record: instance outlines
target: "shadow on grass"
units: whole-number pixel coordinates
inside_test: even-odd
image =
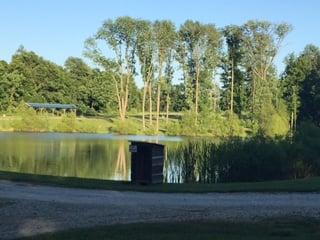
[[[64,187],[111,190],[120,191],[130,191],[153,192],[176,193],[198,193],[221,192],[320,192],[320,177],[308,178],[309,179],[286,180],[277,181],[255,182],[224,183],[214,184],[191,183],[185,184],[157,184],[145,185],[131,184],[130,182],[122,181],[116,181],[80,178],[72,177],[65,177],[29,174],[0,171],[0,179],[21,182],[26,182],[38,184]]]
[[[294,219],[269,219],[254,223],[246,223],[214,222],[192,222],[170,223],[142,223],[108,226],[70,230],[56,233],[52,233],[21,239],[48,240],[53,240],[58,239],[63,240],[102,239],[125,240],[123,239],[139,240],[137,239],[146,240],[152,239],[155,240],[171,240],[175,239],[194,240],[208,240],[221,239],[226,240],[241,239],[251,240],[255,239],[264,240],[276,240],[280,239],[293,240],[303,239],[312,240],[320,239],[320,234],[319,221],[314,219]]]

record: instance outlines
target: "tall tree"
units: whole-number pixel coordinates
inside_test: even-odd
[[[159,130],[159,121],[160,109],[161,91],[161,87],[164,83],[163,73],[166,64],[170,63],[169,59],[172,55],[172,49],[174,48],[176,39],[176,33],[174,24],[170,21],[164,20],[162,21],[156,21],[153,26],[155,46],[156,56],[157,83],[157,100],[156,123],[156,132],[160,131]]]
[[[275,78],[272,77],[274,68],[273,64],[276,56],[281,46],[283,41],[291,29],[291,26],[285,23],[281,24],[275,24],[265,21],[249,21],[242,26],[243,34],[243,38],[242,38],[245,49],[244,60],[246,68],[251,74],[252,79],[251,86],[252,103],[251,103],[253,115],[262,110],[263,105],[272,104],[273,96],[272,86],[276,85],[271,81]]]
[[[173,64],[172,65],[173,60],[173,56],[172,58],[173,53],[173,49],[171,49],[171,53],[169,53],[166,66],[164,72],[165,77],[164,84],[165,101],[166,109],[166,123],[168,123],[169,119],[169,112],[170,104],[171,100],[170,97],[172,90],[172,81],[174,73]]]
[[[197,117],[199,110],[199,101],[201,78],[203,76],[211,80],[213,79],[213,74],[218,64],[221,44],[221,37],[219,31],[211,24],[203,24],[189,20],[180,27],[179,34],[179,39],[177,48],[178,54],[177,58],[184,71],[184,75],[187,80],[189,99],[192,99],[193,108],[196,116],[195,120],[197,124]]]
[[[23,89],[21,87],[23,80],[24,82],[24,77],[20,74],[18,72],[14,71],[15,72],[6,72],[0,73],[0,110],[4,111],[9,109],[7,108],[17,105],[22,99],[22,93]]]
[[[88,85],[91,80],[92,82],[93,76],[93,72],[92,70],[81,58],[69,57],[65,62],[64,66],[67,73],[72,83],[72,92],[74,96],[73,97],[76,101],[78,108],[81,112],[85,113],[89,110],[87,109],[89,108],[93,109],[93,104],[92,100],[89,104],[89,97],[88,97],[90,90]]]
[[[71,86],[70,87],[70,82],[63,68],[49,61],[44,59],[33,52],[28,51],[23,48],[19,48],[12,58],[12,60],[9,66],[9,73],[16,73],[22,76],[22,81],[19,89],[21,98],[25,101],[43,102],[47,102],[68,103],[72,102],[72,95],[69,90]]]
[[[113,72],[114,85],[118,103],[118,110],[121,121],[125,121],[128,109],[130,82],[134,79],[135,71],[135,57],[137,45],[137,20],[130,17],[120,17],[115,20],[106,20],[93,38],[89,38],[86,42],[86,49],[85,53],[87,57],[91,58],[94,62],[98,64],[106,70]],[[114,58],[111,60],[103,55],[101,48],[98,47],[98,42],[105,42],[114,54]]]
[[[286,66],[281,78],[281,84],[283,95],[283,97],[287,104],[290,115],[290,124],[291,130],[295,130],[296,128],[298,117],[303,120],[306,118],[304,117],[305,111],[300,117],[301,102],[305,100],[305,98],[301,99],[301,95],[304,87],[304,83],[312,71],[317,68],[317,59],[320,58],[320,51],[318,47],[311,45],[307,45],[304,50],[299,56],[295,56],[294,54],[290,54],[285,60]]]
[[[138,24],[137,50],[137,55],[139,60],[140,66],[140,71],[144,84],[143,90],[142,105],[142,119],[143,131],[145,128],[145,107],[147,91],[149,90],[149,121],[152,126],[152,80],[154,76],[155,66],[154,68],[155,54],[155,47],[153,30],[152,25],[149,21],[140,20]]]
[[[243,62],[244,49],[242,39],[242,31],[241,27],[233,25],[229,25],[223,29],[223,32],[225,39],[227,47],[227,53],[222,62],[222,66],[223,70],[222,75],[222,81],[224,90],[223,93],[223,103],[225,104],[225,108],[229,109],[231,113],[235,112],[239,115],[244,110],[245,94],[245,74],[243,70]]]
[[[186,87],[184,83],[179,83],[181,84],[173,85],[172,84],[171,96],[170,96],[172,104],[172,110],[175,112],[181,112],[187,109],[186,95],[185,91]]]

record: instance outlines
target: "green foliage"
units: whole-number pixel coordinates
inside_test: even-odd
[[[31,108],[27,106],[23,101],[16,107],[12,107],[8,113],[3,115],[0,119],[0,131],[14,131],[37,132],[79,132],[100,133],[107,132],[111,124],[105,120],[101,119],[77,118],[74,113],[68,113],[64,114],[60,112],[61,116],[50,113],[44,112],[37,112]]]
[[[319,108],[318,100],[319,98],[318,92],[319,86],[318,87],[319,74],[318,70],[320,65],[320,51],[318,47],[309,44],[300,55],[296,57],[294,54],[290,54],[286,59],[286,69],[282,75],[281,82],[283,97],[287,104],[291,117],[291,127],[295,129],[298,122],[306,120],[312,120],[317,124],[319,117],[316,116]]]
[[[182,132],[181,127],[181,123],[180,123],[177,121],[173,121],[169,122],[166,126],[166,132],[164,132],[168,135],[177,136],[181,135]]]
[[[313,122],[318,126],[320,126],[320,69],[319,71],[320,65],[320,56],[319,56],[317,68],[311,71],[303,83],[303,87],[301,93],[301,109],[300,120],[309,120]]]
[[[195,126],[195,121],[196,117],[193,111],[187,111],[183,114],[180,124],[181,133],[179,134],[186,136],[194,136],[197,134],[198,130],[196,124]]]
[[[281,111],[279,111],[269,104],[265,104],[267,105],[262,106],[261,112],[258,115],[257,119],[259,124],[259,128],[258,131],[265,136],[270,137],[282,136],[286,136],[289,130],[289,122],[285,107],[283,105]]]
[[[243,39],[243,33],[242,28],[238,26],[231,25],[224,28],[223,32],[227,46],[227,53],[222,57],[221,66],[222,70],[221,79],[222,85],[221,108],[224,110],[231,110],[231,92],[233,87],[233,111],[240,116],[241,116],[243,112],[248,111],[247,104],[249,96],[248,92],[246,88],[246,82],[250,81],[249,77],[245,69],[244,64],[244,58],[245,52]]]
[[[16,131],[25,131],[27,132],[32,131],[30,132],[36,131],[40,132],[43,131],[47,131],[48,127],[47,122],[45,117],[40,115],[36,111],[29,107],[23,102],[21,102],[14,110],[14,115],[18,117],[13,121],[12,122],[11,127]]]
[[[245,125],[243,121],[239,119],[239,118],[236,114],[232,114],[228,112],[227,111],[226,120],[225,124],[226,123],[228,128],[226,132],[229,134],[226,136],[235,136],[244,137],[247,135],[246,132]]]
[[[21,101],[27,102],[70,103],[77,104],[78,114],[90,116],[119,114],[122,121],[127,119],[127,111],[139,113],[144,104],[144,111],[149,105],[148,99],[157,107],[156,117],[167,111],[180,112],[186,111],[177,122],[170,121],[154,131],[154,126],[146,126],[143,132],[149,134],[163,133],[176,135],[225,137],[259,133],[265,136],[273,137],[286,135],[290,126],[292,133],[302,121],[309,120],[320,127],[320,79],[320,52],[318,47],[309,44],[300,55],[291,54],[286,60],[286,67],[279,82],[274,60],[292,26],[284,23],[276,24],[266,21],[249,21],[241,26],[231,25],[219,30],[214,24],[188,20],[178,28],[169,20],[148,21],[125,16],[105,21],[95,35],[87,40],[85,46],[85,56],[98,65],[100,69],[94,69],[80,58],[69,57],[63,67],[47,60],[33,52],[20,47],[9,62],[0,61],[0,111],[6,113],[18,106]],[[95,131],[94,126],[79,126],[79,121],[66,116],[62,117],[60,123],[48,125],[48,118],[44,115],[20,109],[20,115],[29,115],[38,122],[34,126],[23,118],[13,121],[14,129],[29,131],[79,131]],[[118,132],[142,132],[138,122],[132,120],[135,130],[116,122],[112,129]],[[139,87],[136,80],[141,78],[151,93],[144,91]],[[180,70],[178,78],[183,81],[174,86],[173,79],[178,75],[173,73],[177,66]],[[113,55],[104,55],[105,46],[100,44],[107,44],[107,48],[112,51]],[[7,121],[2,121],[2,129],[8,129]],[[157,92],[159,86],[159,106]],[[98,131],[106,128],[101,126]],[[138,66],[141,71],[135,71]],[[221,84],[216,83],[217,78]]]
[[[313,124],[309,122],[303,122],[299,127],[293,139],[294,143],[294,148],[292,148],[291,157],[294,161],[293,167],[294,171],[294,177],[308,177],[318,175],[320,174],[320,140],[319,142],[320,136],[320,129]]]
[[[181,121],[177,122],[174,121],[169,123],[166,128],[166,134],[173,135],[196,136],[210,136],[220,138],[220,137],[241,136],[246,136],[244,125],[242,121],[234,114],[226,114],[218,113],[202,112],[198,117],[198,122],[199,123],[195,124],[195,114],[191,111],[186,111],[182,116]]]
[[[185,84],[185,95],[188,107],[191,111],[198,107],[197,105],[203,106],[211,108],[212,106],[211,102],[209,99],[213,97],[217,97],[214,90],[215,86],[212,81],[216,69],[220,60],[220,53],[222,42],[220,33],[213,24],[203,24],[197,21],[187,20],[180,28],[178,32],[178,39],[176,51],[177,51],[177,59],[183,71],[183,76]],[[202,96],[207,96],[200,99],[196,99],[200,92],[202,92]],[[196,86],[198,81],[198,87]]]

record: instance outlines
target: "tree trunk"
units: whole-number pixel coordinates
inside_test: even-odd
[[[124,120],[125,118],[127,113],[128,105],[129,101],[128,103],[129,93],[129,89],[130,75],[128,74],[127,76],[125,89],[124,104],[123,110]]]
[[[197,68],[196,73],[196,83],[195,98],[195,124],[197,124],[198,116],[198,106],[199,90],[199,71]]]
[[[214,114],[216,112],[217,104],[217,99],[218,98],[214,97],[213,108]]]
[[[293,127],[293,131],[296,131],[297,117],[297,105],[295,100],[294,107],[294,116]]]
[[[158,78],[157,95],[157,105],[156,122],[156,133],[158,133],[159,129],[159,123],[160,107],[160,101],[161,89],[162,73],[162,62],[160,59],[159,66],[159,74]]]
[[[230,101],[230,111],[232,115],[233,112],[233,100],[234,96],[233,98],[234,94],[234,60],[232,57],[231,66],[231,86]]]
[[[144,84],[143,94],[142,105],[142,118],[143,130],[145,130],[145,103],[146,97],[147,87],[148,83],[146,81]]]
[[[256,85],[255,81],[255,77],[253,77],[253,81],[252,92],[252,113],[256,112],[255,111],[255,86],[256,88],[255,84]]]
[[[166,103],[166,123],[168,123],[169,113],[169,107],[170,101],[169,103],[170,99],[169,94],[167,94]]]
[[[291,111],[290,122],[290,128],[293,133],[293,130],[294,126],[293,128],[294,122],[294,113],[295,112]]]
[[[153,123],[152,108],[152,85],[150,80],[148,88],[149,92],[149,124],[152,125]]]
[[[159,129],[159,123],[160,107],[160,98],[161,88],[161,84],[159,80],[158,84],[157,93],[157,106],[156,121],[156,133],[158,133]]]

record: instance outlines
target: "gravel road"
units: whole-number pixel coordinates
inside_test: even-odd
[[[72,228],[121,223],[145,222],[201,220],[253,221],[271,217],[295,216],[320,218],[320,193],[219,193],[199,194],[122,192],[99,190],[89,190],[54,187],[12,182],[0,180],[0,239],[9,239]]]

